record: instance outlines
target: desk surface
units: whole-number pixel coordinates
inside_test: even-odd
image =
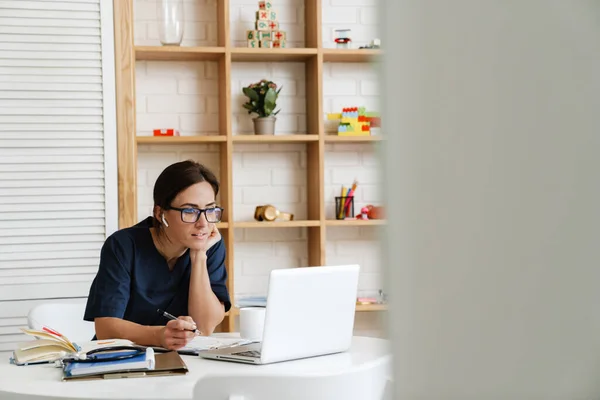
[[[390,358],[389,342],[382,339],[363,337],[354,337],[350,351],[342,353],[260,366],[204,359],[192,356],[182,356],[188,367],[189,373],[183,376],[134,378],[130,379],[87,381],[72,381],[66,382],[61,380],[62,370],[51,365],[16,366],[9,364],[7,359],[0,362],[0,399],[42,399],[47,400],[70,399],[92,399],[96,400],[121,399],[191,399],[195,383],[205,375],[231,372],[242,373],[257,373],[306,375],[325,374],[343,371],[364,364]]]

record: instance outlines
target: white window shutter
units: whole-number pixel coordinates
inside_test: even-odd
[[[116,230],[118,222],[113,17],[111,0],[0,0],[0,351],[8,349],[23,322],[30,305],[45,299],[70,298],[85,298],[98,267],[100,249],[106,237]]]

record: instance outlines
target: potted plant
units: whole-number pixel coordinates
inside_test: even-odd
[[[274,135],[276,116],[280,110],[275,111],[277,98],[281,90],[274,82],[264,79],[260,81],[253,83],[248,86],[243,88],[243,94],[249,98],[247,102],[243,104],[243,107],[248,110],[248,114],[256,113],[257,117],[253,118],[255,134],[262,135]]]

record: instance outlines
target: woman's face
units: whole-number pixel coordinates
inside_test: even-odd
[[[205,247],[208,238],[215,224],[207,222],[206,214],[204,211],[196,223],[183,222],[182,217],[182,211],[169,209],[163,210],[165,218],[168,224],[166,231],[171,241],[191,249],[201,249]],[[205,209],[215,207],[215,195],[212,186],[207,182],[199,182],[187,188],[183,191],[179,193],[169,206],[177,208],[186,208]],[[159,215],[159,221],[163,221]]]

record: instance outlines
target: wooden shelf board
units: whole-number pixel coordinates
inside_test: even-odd
[[[319,136],[310,134],[291,134],[287,135],[235,135],[232,137],[234,142],[241,143],[288,143],[311,142],[319,140]]]
[[[231,48],[231,57],[232,61],[251,62],[271,62],[275,61],[280,62],[301,62],[317,55],[317,48],[274,48],[240,48]]]
[[[386,224],[386,220],[363,220],[354,219],[350,220],[327,220],[325,223],[326,226],[378,226]]]
[[[138,144],[180,144],[201,143],[205,143],[226,142],[227,138],[223,135],[214,135],[212,136],[161,136],[163,137],[155,136],[137,136],[136,140]]]
[[[136,60],[149,60],[172,61],[216,61],[225,55],[225,47],[201,47],[179,46],[135,46],[135,54]]]
[[[216,225],[218,229],[225,229],[229,228],[229,223],[227,222],[219,222],[221,223],[217,223]]]
[[[356,307],[356,311],[360,312],[377,311],[384,311],[388,310],[388,308],[387,304],[357,304]]]
[[[234,228],[285,228],[308,227],[316,227],[320,225],[319,221],[298,220],[300,221],[285,221],[273,222],[245,221],[235,222],[230,225]]]
[[[364,142],[376,142],[383,141],[384,137],[380,135],[368,136],[347,136],[329,135],[325,135],[324,140],[326,142],[342,142],[346,143],[351,142],[357,143]]]
[[[324,62],[340,62],[349,63],[356,62],[356,63],[376,61],[382,54],[381,50],[375,49],[323,49],[323,58]]]

